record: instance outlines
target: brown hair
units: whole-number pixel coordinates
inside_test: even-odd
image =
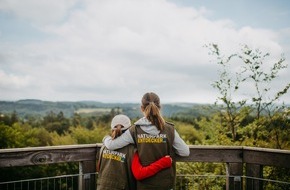
[[[142,103],[141,107],[142,111],[147,119],[160,130],[163,130],[164,128],[165,122],[161,114],[160,109],[161,109],[160,100],[157,94],[156,94],[152,92],[147,92],[149,93],[144,94],[142,99],[141,102]]]
[[[122,132],[122,125],[118,125],[114,127],[116,128],[113,130],[111,135],[112,139],[114,139],[120,136],[121,136]]]

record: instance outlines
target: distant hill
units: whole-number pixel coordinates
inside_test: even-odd
[[[140,104],[136,103],[105,103],[94,101],[85,101],[69,102],[63,101],[59,102],[45,101],[33,99],[24,99],[26,100],[12,101],[0,101],[0,113],[5,114],[9,114],[15,111],[19,117],[24,117],[30,115],[45,116],[47,113],[52,112],[56,113],[63,112],[66,117],[71,117],[74,113],[85,114],[95,114],[109,112],[113,109],[119,109],[125,114],[132,118],[141,116],[140,108]],[[178,103],[174,104],[162,104],[162,114],[166,117],[170,117],[180,115],[187,115],[196,116],[207,115],[211,114],[214,110],[209,109],[212,105],[203,104],[185,103]]]

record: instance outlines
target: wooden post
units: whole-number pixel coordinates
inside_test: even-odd
[[[96,189],[96,178],[95,174],[96,170],[96,161],[84,161],[83,164],[83,190],[91,190]]]
[[[246,176],[249,177],[259,178],[263,178],[263,167],[261,165],[255,164],[251,164],[247,163],[246,166]],[[249,178],[247,178],[246,181],[246,189],[255,190],[263,190],[263,182],[264,181],[255,179]]]
[[[241,163],[227,163],[226,167],[227,169],[227,179],[226,189],[229,190],[235,189],[236,190],[242,190],[243,188],[242,183],[243,185],[241,176],[243,175],[243,164]]]
[[[95,174],[96,170],[96,162],[94,161],[82,161],[84,162],[79,162],[79,181],[78,190],[85,190],[96,189],[96,178]]]

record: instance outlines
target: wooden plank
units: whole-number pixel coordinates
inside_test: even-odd
[[[290,168],[290,151],[288,150],[265,149],[248,147],[228,146],[202,146],[190,145],[190,157],[177,157],[177,161],[182,162],[208,162],[231,163],[249,163]],[[23,166],[58,163],[68,162],[91,161],[96,161],[96,157],[102,144],[90,144],[86,145],[74,145],[58,146],[36,147],[25,148],[7,149],[0,149],[0,167],[6,167]]]
[[[230,146],[198,146],[190,145],[190,153],[189,157],[177,157],[177,161],[182,162],[232,162],[241,163],[243,160],[243,149],[242,147]]]
[[[55,163],[74,162],[82,161],[95,160],[96,158],[96,145],[92,146],[68,146],[46,147],[31,148],[17,149],[12,150],[10,149],[0,151],[0,167],[28,166],[33,165],[51,164]]]
[[[272,149],[260,148],[244,147],[243,156],[243,162],[245,163],[262,165],[273,166],[283,167],[290,168],[290,151],[288,150],[282,150]]]
[[[0,149],[0,154],[10,153],[11,152],[21,152],[38,151],[55,150],[72,149],[88,148],[92,148],[99,147],[103,144],[98,143],[96,144],[85,144],[71,145],[67,145],[51,146],[35,147],[17,148],[4,149]]]

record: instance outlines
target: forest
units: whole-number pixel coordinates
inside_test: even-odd
[[[241,108],[237,114],[235,122],[238,122],[233,130],[228,124],[224,109],[215,105],[194,106],[187,108],[171,115],[171,117],[166,117],[166,120],[175,124],[176,129],[187,144],[194,145],[215,145],[248,146],[290,150],[290,124],[289,111],[284,111],[273,113],[272,117],[262,114],[257,120],[257,116],[250,113],[251,108],[247,107]],[[75,113],[70,117],[66,117],[61,111],[57,113],[51,111],[42,117],[37,117],[29,116],[19,117],[16,110],[9,114],[1,114],[0,121],[0,144],[1,148],[14,148],[61,145],[84,144],[101,143],[104,136],[110,133],[110,122],[113,116],[119,113],[126,114],[125,109],[117,108],[107,108],[111,111],[108,111],[104,108],[98,109],[103,111],[102,115],[100,112],[94,114],[90,112],[80,113]],[[73,163],[68,164],[48,165],[34,167],[12,168],[0,168],[0,177],[1,181],[6,181],[22,179],[24,175],[27,179],[49,176],[63,175],[67,174],[78,173],[78,165]],[[212,173],[216,175],[224,175],[225,166],[221,164],[199,163],[178,163],[177,172],[183,174],[189,173],[194,174]],[[290,173],[287,169],[275,168],[268,168],[264,176],[265,178],[289,181],[290,177]],[[198,107],[201,112],[197,112],[195,107]],[[133,122],[139,117],[131,118]],[[200,113],[207,113],[207,116]],[[221,185],[215,182],[216,186]]]
[[[270,97],[265,95],[271,90],[265,87],[264,83],[268,84],[278,76],[278,71],[285,68],[283,57],[276,62],[268,74],[262,69],[262,59],[269,55],[256,50],[251,50],[245,45],[240,53],[228,56],[222,55],[217,45],[208,44],[210,51],[221,68],[219,78],[211,85],[220,92],[216,104],[167,104],[160,108],[167,121],[174,123],[176,129],[188,145],[216,145],[247,146],[290,150],[290,112],[289,105],[277,101],[288,92],[290,83]],[[110,122],[114,115],[121,113],[128,115],[134,123],[141,115],[138,104],[112,104],[108,105],[96,102],[93,106],[85,102],[56,103],[50,102],[50,106],[44,108],[49,102],[27,100],[21,102],[21,110],[17,102],[0,102],[1,107],[0,120],[0,149],[11,148],[81,144],[101,143],[104,136],[110,133]],[[15,169],[0,168],[0,181],[10,181],[12,175],[16,179],[24,176],[31,178],[43,176],[62,175],[64,171],[70,173],[77,173],[77,165],[70,164],[55,166],[42,166],[37,169],[33,168]],[[177,173],[189,173],[194,174],[205,173],[224,174],[224,165],[209,164],[178,163]],[[255,85],[256,93],[248,99],[235,100],[234,97],[242,83],[248,79]],[[269,167],[265,170],[264,177],[271,179],[278,179],[282,181],[290,181],[290,173],[289,169]],[[229,69],[230,62],[234,57],[242,60],[244,70],[232,76]],[[277,187],[269,187],[266,189],[280,189]],[[56,104],[65,106],[59,109]],[[32,110],[35,112],[26,112]]]

